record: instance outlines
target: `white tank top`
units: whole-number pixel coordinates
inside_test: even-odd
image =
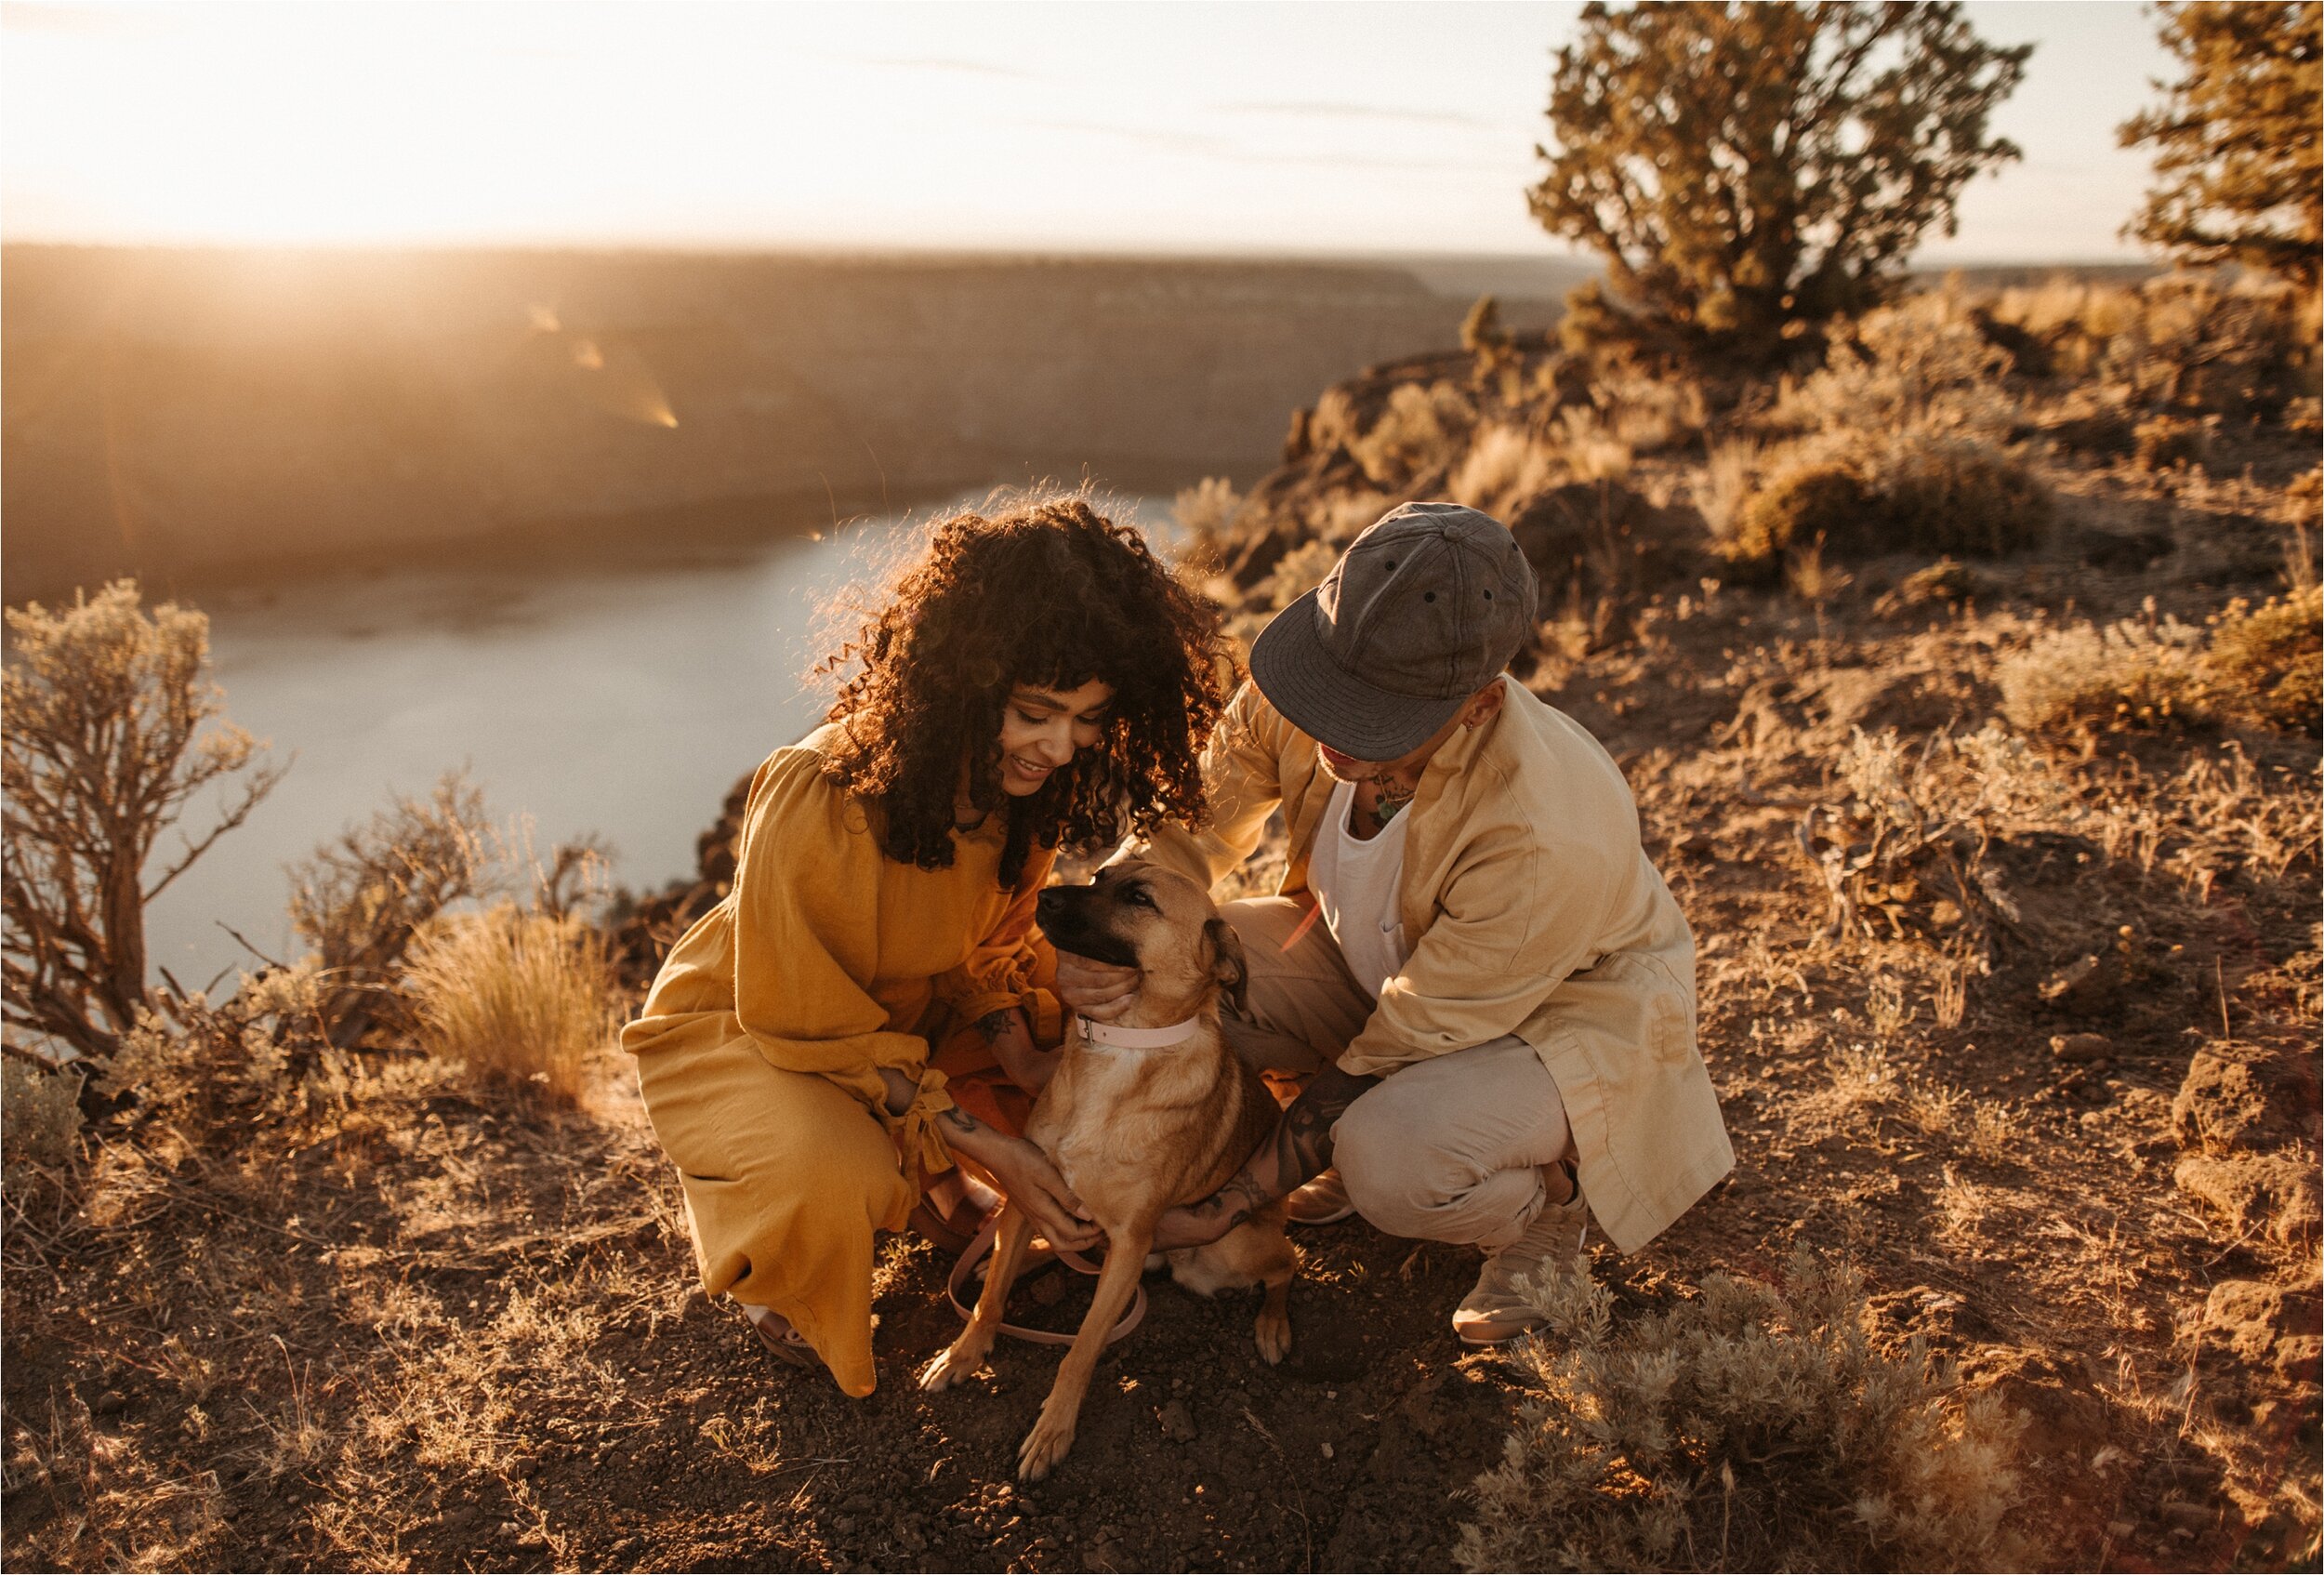
[[[1387,980],[1400,973],[1408,954],[1397,907],[1409,814],[1400,814],[1369,840],[1356,839],[1348,828],[1354,800],[1354,785],[1342,781],[1336,786],[1310,858],[1309,885],[1355,981],[1376,998]]]

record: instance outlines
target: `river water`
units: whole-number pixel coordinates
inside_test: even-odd
[[[746,549],[671,551],[642,566],[601,563],[375,574],[213,593],[194,600],[209,615],[215,681],[225,690],[227,717],[294,761],[274,791],[149,907],[151,962],[191,989],[253,960],[226,926],[271,957],[292,957],[285,867],[403,794],[423,798],[446,769],[465,767],[504,828],[526,823],[538,850],[594,831],[613,845],[614,881],[646,891],[693,869],[694,843],[740,774],[817,721],[827,698],[808,670],[835,642],[834,598],[872,584],[916,543],[925,508]],[[1168,498],[1109,499],[1113,518],[1135,521],[1160,548],[1172,535]],[[166,833],[149,868],[150,880],[178,842]],[[201,829],[201,805],[185,824]]]

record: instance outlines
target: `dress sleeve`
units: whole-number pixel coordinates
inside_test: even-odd
[[[1042,973],[1048,943],[1036,925],[1036,906],[1054,862],[1053,850],[1037,850],[1027,857],[1024,871],[996,920],[961,965],[936,978],[933,993],[959,1023],[974,1023],[992,1012],[1021,1005],[1038,1043],[1056,1039],[1057,1006],[1048,991],[1036,987],[1036,976]]]
[[[808,750],[785,750],[763,766],[750,796],[733,887],[736,1013],[761,1055],[776,1068],[826,1077],[858,1097],[884,1124],[904,1136],[907,1161],[922,1170],[944,1170],[951,1161],[932,1126],[934,1116],[952,1106],[941,1073],[927,1065],[930,1046],[918,1036],[888,1028],[886,1009],[859,983],[873,976],[877,959],[881,854],[862,808],[820,776],[817,757]],[[887,1111],[883,1066],[914,1076],[920,1092],[901,1118]]]

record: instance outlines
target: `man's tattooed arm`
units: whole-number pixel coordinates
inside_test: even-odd
[[[1374,1077],[1352,1075],[1327,1065],[1279,1119],[1273,1135],[1217,1193],[1166,1214],[1156,1245],[1190,1245],[1213,1240],[1252,1217],[1256,1211],[1331,1167],[1333,1160],[1331,1128],[1353,1102],[1380,1079]]]
[[[975,1026],[989,1044],[999,1040],[1009,1030],[1020,1009],[1012,1006],[996,1009],[977,1020]]]

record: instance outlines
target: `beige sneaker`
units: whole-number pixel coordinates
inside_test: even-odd
[[[1329,1169],[1287,1195],[1284,1202],[1286,1216],[1290,1223],[1311,1225],[1324,1225],[1339,1223],[1353,1216],[1354,1210],[1337,1170]]]
[[[1578,1188],[1565,1204],[1545,1205],[1517,1241],[1500,1249],[1488,1251],[1475,1287],[1459,1304],[1452,1316],[1452,1327],[1462,1343],[1481,1345],[1500,1343],[1534,1330],[1545,1317],[1516,1282],[1538,1276],[1545,1263],[1569,1264],[1581,1249],[1587,1220],[1586,1205]]]

